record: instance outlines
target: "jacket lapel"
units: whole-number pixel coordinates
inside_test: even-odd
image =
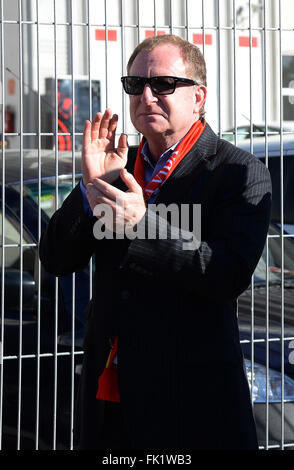
[[[180,163],[168,179],[163,185],[160,190],[156,203],[168,203],[174,200],[175,194],[177,198],[183,193],[184,194],[198,175],[204,170],[210,158],[216,155],[218,139],[216,135],[207,123],[205,129],[199,139],[191,150]]]

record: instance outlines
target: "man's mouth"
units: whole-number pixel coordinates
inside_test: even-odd
[[[163,116],[163,114],[159,112],[155,112],[155,111],[153,112],[145,112],[139,113],[139,116],[154,116],[156,115],[164,117]]]

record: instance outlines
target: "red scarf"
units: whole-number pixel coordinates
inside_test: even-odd
[[[186,135],[179,143],[171,154],[165,165],[152,179],[146,186],[145,177],[144,179],[145,169],[144,159],[142,153],[142,149],[145,142],[145,138],[142,139],[138,149],[134,170],[134,176],[136,180],[142,188],[146,202],[156,190],[161,187],[163,183],[167,180],[177,166],[192,148],[201,135],[206,125],[206,121],[202,122],[197,120]],[[104,371],[99,378],[96,398],[109,401],[118,402],[120,401],[120,397],[118,388],[117,365],[113,363],[113,361],[117,353],[117,337],[116,337],[108,358]]]
[[[118,386],[117,365],[113,361],[117,353],[117,337],[116,337],[108,357],[105,368],[98,381],[98,388],[97,392],[96,397],[100,399],[115,402],[120,402],[120,398]]]
[[[143,190],[146,202],[154,193],[168,178],[181,161],[192,148],[202,133],[206,124],[205,120],[203,124],[200,120],[197,120],[190,129],[183,139],[179,143],[171,154],[164,166],[152,179],[146,186],[145,179],[145,170],[144,159],[142,153],[142,149],[145,143],[145,138],[142,139],[138,149],[134,170],[134,176],[137,182],[139,183]]]

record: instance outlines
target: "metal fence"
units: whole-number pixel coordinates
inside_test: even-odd
[[[206,58],[208,74],[208,96],[205,117],[218,134],[262,158],[272,173],[274,193],[273,219],[264,252],[251,284],[239,301],[239,319],[242,343],[257,425],[260,448],[294,448],[294,221],[291,195],[294,175],[294,130],[294,9],[293,2],[285,0],[114,0],[1,0],[0,5],[1,43],[1,91],[0,95],[2,196],[1,213],[1,306],[0,445],[2,449],[74,449],[73,432],[77,390],[83,355],[82,341],[86,306],[92,294],[93,259],[85,271],[58,280],[45,272],[38,258],[38,242],[49,217],[60,205],[80,177],[80,159],[83,122],[107,106],[120,115],[119,132],[128,132],[130,143],[138,143],[138,136],[129,119],[127,99],[122,93],[119,77],[124,74],[127,59],[135,45],[146,37],[157,34],[175,33],[198,45]]]

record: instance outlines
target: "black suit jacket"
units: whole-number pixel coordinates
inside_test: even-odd
[[[109,350],[109,340],[118,335],[118,368],[121,403],[130,440],[135,449],[161,449],[256,448],[257,443],[247,381],[244,374],[236,312],[237,298],[248,286],[264,245],[269,223],[271,199],[271,185],[268,170],[257,158],[218,138],[207,124],[203,133],[193,148],[181,162],[160,190],[156,204],[189,204],[191,211],[194,204],[201,204],[201,243],[197,249],[190,250],[184,249],[188,228],[174,240],[174,228],[169,220],[149,209],[140,223],[158,234],[167,229],[167,239],[108,239],[97,241],[93,235],[93,228],[96,218],[85,216],[79,185],[74,189],[61,208],[53,216],[40,244],[40,258],[46,269],[59,277],[85,267],[94,253],[96,261],[96,269],[92,300],[89,308],[85,342],[85,354],[80,395],[79,431],[81,448],[95,448],[98,439],[102,416],[101,403],[95,399],[98,377],[102,373]],[[133,171],[136,148],[128,156],[128,170]],[[118,187],[124,188],[122,181],[117,181]]]

